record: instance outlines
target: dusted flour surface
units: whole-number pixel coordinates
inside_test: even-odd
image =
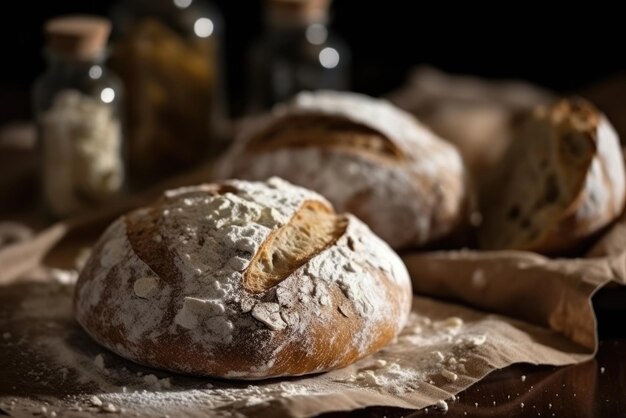
[[[305,204],[316,204],[330,212],[330,203],[318,194],[290,184],[276,177],[264,182],[227,181],[221,185],[202,185],[171,190],[155,204],[132,212],[116,220],[101,237],[77,282],[76,319],[94,339],[118,354],[142,364],[180,372],[230,378],[252,379],[320,372],[343,366],[375,351],[399,333],[406,322],[410,310],[411,290],[408,272],[398,256],[360,221],[349,214],[336,216],[343,227],[332,243],[298,266],[292,267],[286,279],[257,294],[244,288],[246,270],[274,233],[289,223]],[[344,329],[355,324],[354,330],[339,337],[327,331],[327,323]],[[307,368],[296,368],[307,361]]]
[[[188,377],[154,370],[134,364],[97,345],[80,328],[72,318],[72,281],[41,283],[31,282],[4,289],[0,296],[0,327],[9,336],[0,341],[0,356],[10,360],[10,366],[0,371],[0,378],[14,388],[0,394],[0,408],[14,414],[37,414],[41,416],[59,416],[70,412],[75,416],[90,416],[115,413],[119,416],[198,416],[204,414],[229,417],[250,416],[269,416],[270,410],[273,417],[309,416],[320,412],[372,405],[372,394],[379,394],[385,397],[387,405],[421,409],[442,400],[453,403],[453,395],[483,375],[485,367],[485,351],[496,342],[492,334],[497,318],[483,316],[467,309],[442,304],[423,298],[414,298],[413,309],[406,326],[395,342],[376,354],[365,358],[346,368],[306,378],[250,382],[228,382],[212,379]],[[152,280],[147,280],[140,286],[142,295],[151,294]],[[424,397],[436,393],[442,399]],[[346,397],[353,400],[348,406],[344,403]],[[46,394],[32,397],[29,393]]]

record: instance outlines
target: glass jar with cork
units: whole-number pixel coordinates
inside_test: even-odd
[[[111,15],[114,24],[113,43],[110,65],[120,75],[126,88],[126,108],[130,164],[134,185],[142,186],[197,165],[217,154],[225,144],[219,140],[225,117],[225,95],[220,48],[223,23],[220,13],[207,0],[125,0],[113,8]]]
[[[260,40],[252,46],[250,57],[247,109],[249,113],[256,113],[288,99],[303,90],[327,89],[332,90],[347,90],[349,86],[350,54],[346,43],[328,28],[330,0],[265,0],[265,31]]]
[[[105,66],[107,40],[110,32],[110,21],[94,16],[66,16],[49,20],[44,28],[47,43],[46,54],[48,64],[47,71],[36,81],[33,91],[33,97],[41,159],[41,173],[43,197],[47,208],[57,218],[70,216],[114,198],[124,191],[126,180],[123,133],[121,114],[122,87],[120,82]]]

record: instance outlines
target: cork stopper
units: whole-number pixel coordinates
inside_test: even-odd
[[[299,23],[309,23],[326,21],[328,16],[328,12],[331,0],[265,0],[267,13],[272,20],[277,20],[282,22]]]
[[[76,15],[58,17],[47,21],[44,27],[44,31],[50,51],[62,55],[82,59],[86,59],[95,58],[102,54],[107,42],[111,29],[111,24],[109,20],[100,17],[83,15]]]

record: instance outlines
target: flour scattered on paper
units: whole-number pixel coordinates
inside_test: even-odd
[[[438,409],[445,413],[446,412],[448,411],[448,405],[446,401],[442,400],[439,400],[436,405]]]
[[[433,385],[441,388],[452,387],[468,375],[466,367],[476,349],[490,342],[485,333],[477,331],[472,324],[453,316],[436,320],[412,312],[406,327],[396,341],[379,352],[343,369],[316,376],[284,381],[230,382],[176,375],[143,367],[127,361],[101,348],[84,333],[73,320],[71,306],[73,290],[72,274],[55,273],[55,282],[39,287],[35,287],[17,303],[16,321],[33,321],[38,324],[17,336],[12,328],[5,332],[2,342],[12,346],[14,351],[27,351],[34,360],[29,366],[33,370],[25,370],[26,379],[64,395],[54,404],[45,404],[48,416],[71,410],[76,416],[101,414],[126,414],[132,416],[175,415],[177,411],[208,411],[219,416],[235,416],[247,408],[261,408],[290,398],[331,397],[343,390],[361,390],[372,391],[388,396],[409,396],[412,391],[426,390]],[[10,411],[36,413],[42,406],[42,401],[18,396],[0,396],[0,407]],[[443,401],[434,406],[444,412],[449,404]],[[66,385],[72,385],[71,396],[63,392]]]
[[[391,393],[397,394],[412,390],[418,389],[421,385],[432,384],[441,377],[450,383],[458,380],[460,374],[466,374],[465,364],[468,356],[472,350],[486,342],[486,335],[463,331],[465,325],[462,319],[457,317],[451,317],[438,321],[412,313],[408,325],[398,338],[398,342],[408,342],[417,347],[439,347],[444,344],[448,345],[450,349],[432,350],[428,355],[418,358],[416,366],[410,367],[382,359],[376,360],[371,364],[359,369],[356,374],[350,376],[343,381],[361,386],[382,388]],[[372,357],[384,356],[387,351],[393,351],[393,345]]]

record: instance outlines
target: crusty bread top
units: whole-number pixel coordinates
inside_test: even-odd
[[[273,174],[320,192],[340,211],[351,212],[367,223],[376,233],[395,248],[423,245],[446,236],[465,222],[469,196],[466,174],[460,154],[452,145],[440,139],[409,114],[395,107],[386,101],[353,93],[320,91],[300,93],[291,102],[277,105],[270,113],[250,122],[244,127],[231,148],[216,166],[215,178],[239,178],[262,180]]]
[[[438,142],[439,138],[427,128],[416,120],[414,116],[394,106],[385,100],[372,98],[364,95],[353,93],[326,91],[307,92],[297,95],[292,103],[280,106],[275,109],[275,115],[304,113],[305,114],[318,113],[338,117],[342,117],[353,122],[367,127],[380,133],[394,142],[408,155],[414,155],[416,147],[430,146],[433,141]]]
[[[319,148],[339,148],[346,152],[366,152],[380,157],[402,161],[406,159],[406,155],[399,149],[395,143],[374,130],[345,119],[328,115],[302,114],[282,118],[272,125],[251,138],[245,149],[255,152],[268,151],[284,148],[292,148],[313,146]]]
[[[355,93],[327,91],[301,92],[292,101],[276,105],[270,114],[260,118],[246,126],[237,139],[242,148],[236,150],[240,152],[255,138],[281,121],[294,117],[304,116],[349,121],[356,127],[366,128],[371,133],[379,133],[388,144],[384,147],[398,158],[405,156],[409,159],[419,160],[424,173],[433,173],[443,170],[453,173],[463,173],[463,165],[460,155],[454,146],[442,140],[410,114],[400,109],[383,99],[377,99]],[[428,158],[423,157],[427,152]]]
[[[273,344],[279,341],[313,352],[320,347],[305,347],[319,336],[318,323],[340,314],[347,318],[362,318],[351,322],[351,343],[344,348],[355,353],[317,362],[318,372],[366,354],[401,330],[409,311],[411,296],[408,274],[399,257],[355,218],[349,215],[337,215],[327,201],[319,195],[276,178],[264,182],[230,181],[215,185],[202,185],[169,191],[154,205],[134,211],[113,223],[98,243],[78,282],[76,298],[77,318],[94,337],[120,354],[147,364],[160,363],[165,355],[171,369],[229,377],[246,377],[306,373],[311,365],[274,364],[277,358],[286,358]],[[167,346],[182,338],[189,349],[211,363],[199,369],[159,348],[145,348]],[[233,353],[233,345],[247,351],[248,357]],[[391,294],[396,302],[393,307],[382,294]],[[375,328],[382,323],[386,324],[383,332]],[[107,330],[94,329],[106,324]]]

